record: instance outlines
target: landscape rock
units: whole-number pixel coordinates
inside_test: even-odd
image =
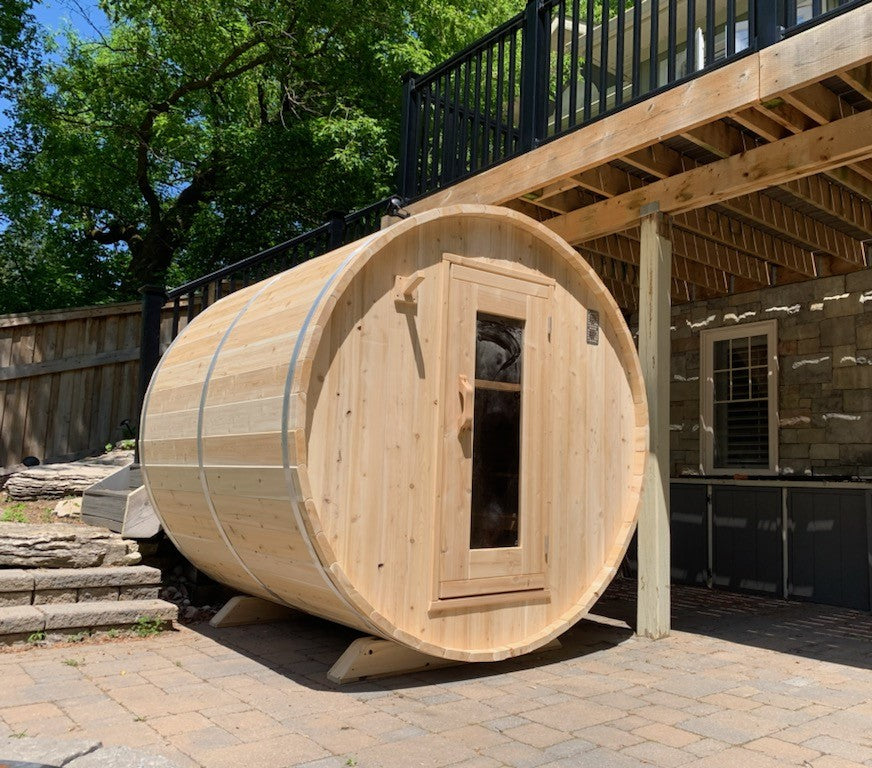
[[[136,565],[141,559],[137,544],[103,528],[59,523],[46,525],[17,523],[0,523],[0,567],[18,568],[22,567],[77,568],[100,566]]]
[[[101,741],[59,739],[51,737],[27,737],[19,739],[10,739],[4,740],[0,757],[5,761],[25,762],[55,766],[66,766],[76,759],[94,752],[102,746]]]
[[[59,499],[69,496],[80,496],[88,488],[113,473],[118,468],[112,465],[96,465],[77,462],[43,465],[22,471],[10,477],[5,486],[6,491],[12,500],[25,501],[44,499]]]
[[[55,516],[59,518],[76,517],[81,517],[82,511],[82,497],[68,497],[60,500],[55,506],[53,511]]]

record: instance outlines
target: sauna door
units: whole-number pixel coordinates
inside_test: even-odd
[[[448,293],[444,355],[445,364],[440,515],[440,538],[438,599],[442,600],[511,593],[520,600],[522,592],[545,589],[547,501],[544,474],[544,430],[546,423],[552,281],[520,267],[505,268],[446,254]]]

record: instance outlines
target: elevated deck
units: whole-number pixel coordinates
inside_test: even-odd
[[[733,10],[732,26],[717,16],[697,27],[698,52],[681,48],[681,39],[694,41],[687,2],[660,3],[660,20],[670,44],[662,78],[676,77],[671,81],[632,98],[650,55],[639,43],[651,29],[649,0],[640,4],[639,34],[633,31],[634,8],[624,11],[624,35],[637,61],[619,65],[625,55],[616,41],[609,68],[631,73],[601,80],[609,85],[597,101],[594,88],[582,80],[573,92],[551,76],[544,142],[523,152],[523,137],[499,145],[517,147],[515,157],[492,152],[481,164],[478,143],[464,133],[464,119],[444,104],[440,125],[433,109],[412,142],[417,164],[407,174],[418,197],[407,206],[410,213],[456,202],[499,203],[539,219],[566,239],[593,265],[624,309],[638,308],[640,220],[654,209],[671,216],[672,266],[671,299],[677,303],[856,270],[868,267],[872,220],[872,8],[868,2],[843,4],[829,13],[817,2],[815,18],[802,22],[803,4],[789,3],[800,17],[782,40],[754,50],[749,42],[739,50],[741,14]],[[579,37],[554,31],[551,60],[567,47],[578,57],[588,41],[600,41],[588,50],[589,74],[593,76],[599,48],[615,38],[606,23]],[[704,29],[722,29],[737,44],[731,52],[720,43],[713,51]],[[553,14],[565,24],[567,3],[558,3]],[[459,60],[447,68],[462,75],[469,64]],[[444,157],[466,158],[463,169],[445,162]],[[443,91],[451,92],[453,80],[443,71]],[[505,57],[498,42],[495,54],[483,53],[497,61]],[[697,60],[706,62],[699,69],[679,75]],[[495,125],[477,137],[505,129]],[[472,67],[483,55],[472,51]],[[433,166],[436,149],[443,160]]]

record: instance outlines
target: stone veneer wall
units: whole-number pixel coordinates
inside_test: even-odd
[[[829,475],[855,475],[872,477],[872,268],[854,274],[824,278],[674,307],[672,312],[671,465],[672,476],[700,474],[700,330],[777,318],[779,374],[779,466],[782,474]]]

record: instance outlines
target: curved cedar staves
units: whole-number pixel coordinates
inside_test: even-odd
[[[474,661],[495,660],[535,650],[583,616],[615,574],[635,525],[647,441],[647,412],[636,352],[618,308],[595,274],[566,243],[532,220],[508,209],[465,205],[432,210],[230,295],[198,316],[164,355],[147,395],[140,435],[144,474],[155,509],[179,549],[202,571],[242,591],[294,607],[446,658]]]

